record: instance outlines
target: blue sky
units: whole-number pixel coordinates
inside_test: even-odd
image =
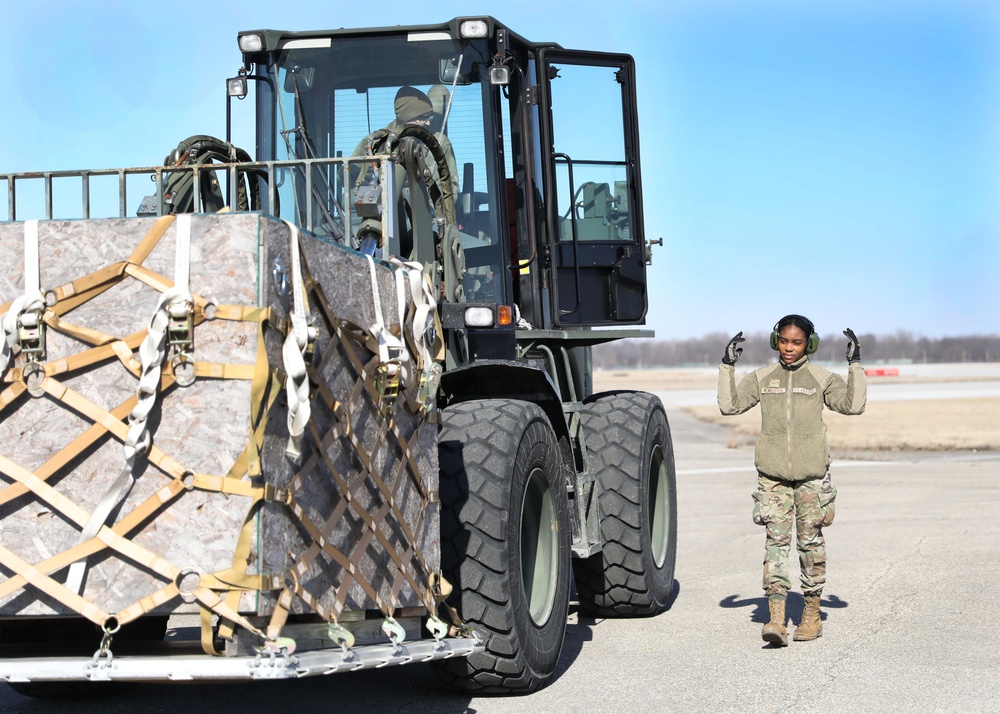
[[[234,74],[241,60],[234,37],[239,30],[269,27],[298,30],[429,22],[489,12],[528,39],[556,41],[566,47],[632,53],[637,62],[647,237],[665,239],[651,266],[649,326],[662,338],[764,330],[789,311],[808,315],[822,334],[838,335],[842,327],[881,334],[904,330],[929,337],[1000,332],[1000,5],[973,1],[783,2],[777,0],[599,3],[582,0],[571,9],[514,0],[505,6],[476,2],[344,4],[303,0],[293,3],[176,1],[164,6],[112,1],[24,3],[7,8],[2,29],[9,58],[0,71],[0,172],[157,164],[180,139],[195,133],[225,134],[224,78]]]

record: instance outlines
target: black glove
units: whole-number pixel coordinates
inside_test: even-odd
[[[726,350],[722,359],[722,363],[729,365],[735,365],[743,350],[743,348],[736,346],[740,343],[745,341],[742,330],[733,337],[727,345]]]
[[[849,364],[861,361],[860,342],[851,328],[846,328],[843,333],[848,339],[846,354],[846,357]]]

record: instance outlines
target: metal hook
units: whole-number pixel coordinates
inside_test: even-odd
[[[406,634],[405,630],[393,617],[389,616],[385,620],[382,625],[382,632],[389,638],[393,645],[392,651],[393,655],[398,655],[402,652],[402,648],[401,644],[405,639]]]

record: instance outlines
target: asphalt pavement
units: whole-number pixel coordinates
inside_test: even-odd
[[[424,664],[293,681],[237,684],[141,685],[99,700],[62,702],[28,699],[0,686],[0,712],[129,712],[227,711],[454,713],[629,712],[975,712],[1000,711],[1000,603],[1000,545],[1000,453],[901,454],[879,461],[835,460],[832,473],[839,490],[836,522],[827,531],[829,574],[823,598],[824,630],[821,639],[777,649],[764,646],[759,633],[768,613],[760,582],[764,534],[750,519],[755,481],[751,446],[729,447],[726,431],[670,409],[678,472],[678,548],[675,598],[669,610],[655,618],[608,620],[579,617],[573,607],[558,677],[548,688],[527,697],[489,698],[454,695],[440,687]],[[803,601],[795,591],[789,597],[789,617],[797,622]]]

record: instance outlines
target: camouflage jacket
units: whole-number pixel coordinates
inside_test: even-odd
[[[807,356],[788,366],[779,362],[748,373],[736,386],[734,366],[720,364],[718,388],[718,404],[723,415],[743,414],[760,402],[762,423],[761,433],[756,446],[755,464],[759,472],[776,479],[787,480],[801,480],[826,476],[830,462],[830,455],[822,413],[824,406],[842,414],[857,415],[864,411],[867,395],[867,383],[864,371],[858,362],[850,364],[847,382],[840,376],[811,363]]]

